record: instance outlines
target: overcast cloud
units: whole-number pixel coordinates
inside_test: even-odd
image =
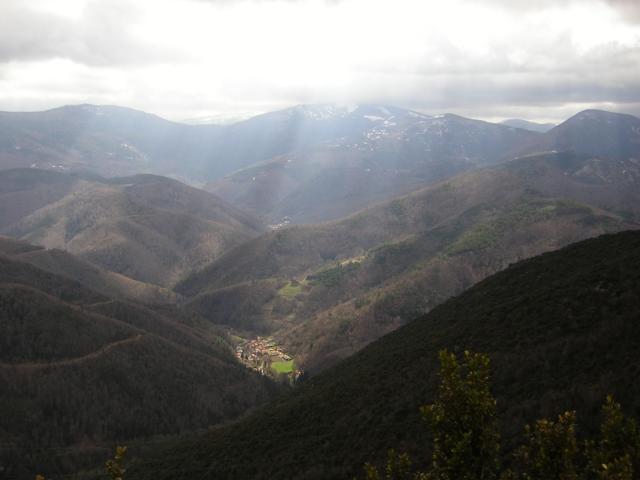
[[[145,110],[176,120],[202,116],[256,113],[300,103],[325,102],[353,103],[366,102],[395,104],[431,113],[452,112],[479,118],[496,119],[511,117],[558,121],[582,109],[596,107],[640,115],[640,3],[636,0],[456,0],[452,1],[404,0],[4,0],[0,1],[0,110],[37,110],[73,103],[119,104]]]

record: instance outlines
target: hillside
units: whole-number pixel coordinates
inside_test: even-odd
[[[227,126],[207,125],[188,125],[167,121],[155,115],[123,107],[91,105],[72,105],[41,112],[0,112],[0,169],[27,167],[72,172],[89,172],[107,176],[129,175],[137,173],[152,173],[190,179],[197,182],[217,179],[234,171],[288,153],[305,150],[330,142],[359,142],[380,139],[386,135],[382,130],[395,125],[393,117],[417,130],[428,116],[395,107],[364,105],[357,107],[345,107],[318,104],[314,105],[302,105],[253,117]],[[511,137],[529,138],[523,133]]]
[[[247,370],[232,356],[230,343],[226,335],[196,317],[176,310],[149,307],[97,293],[77,282],[41,269],[20,259],[23,254],[10,257],[0,256],[0,389],[3,393],[0,404],[0,463],[7,478],[29,478],[36,471],[48,471],[53,477],[99,463],[114,443],[196,430],[234,418],[271,397],[277,390],[269,381]]]
[[[144,303],[154,304],[163,303],[174,303],[177,299],[176,294],[168,289],[134,280],[119,274],[102,269],[67,252],[55,249],[49,250],[10,238],[0,236],[0,253],[18,261],[25,262],[52,273],[75,281],[94,291],[113,298],[129,299]]]
[[[190,126],[171,122],[151,114],[123,107],[87,105],[76,105],[57,108],[42,112],[0,112],[0,169],[6,169],[31,167],[59,171],[91,172],[106,176],[129,175],[136,173],[170,173],[188,175],[198,170],[199,165],[208,158],[218,135],[218,128],[212,125]]]
[[[299,148],[271,160],[250,166],[206,186],[207,189],[238,206],[261,216],[276,224],[286,217],[293,223],[310,223],[339,218],[376,203],[464,171],[496,163],[536,138],[535,133],[453,115],[441,115],[433,117],[415,112],[385,106],[367,105],[343,112],[338,116],[347,132],[309,148],[303,140]]]
[[[638,157],[640,120],[632,116],[593,110],[584,111],[553,128],[516,120],[496,124],[448,114],[432,116],[396,107],[372,104],[345,106],[326,104],[308,104],[263,114],[229,125],[188,125],[170,122],[150,114],[122,107],[83,105],[62,107],[44,112],[20,113],[0,112],[0,169],[31,167],[60,172],[84,172],[106,176],[129,175],[143,172],[170,176],[200,185],[233,204],[262,218],[269,224],[312,223],[341,218],[370,205],[420,188],[458,173],[506,161],[515,157],[554,151],[569,151],[602,159],[626,160]],[[54,198],[61,186],[54,192],[42,192]]]
[[[340,218],[366,207],[461,172],[506,161],[518,156],[556,151],[569,151],[602,159],[626,160],[638,157],[640,120],[633,116],[594,110],[581,112],[553,128],[516,120],[495,124],[449,114],[432,116],[396,107],[371,104],[348,106],[309,104],[267,113],[229,125],[189,125],[170,122],[150,114],[121,107],[88,105],[68,106],[42,112],[22,113],[0,112],[0,169],[31,167],[61,172],[85,172],[107,176],[129,175],[143,172],[171,176],[200,185],[240,208],[256,214],[270,223],[311,223]]]
[[[365,119],[371,124],[357,135],[333,140],[313,149],[290,153],[238,171],[205,187],[211,191],[247,210],[262,216],[275,225],[287,220],[292,223],[312,223],[340,218],[372,204],[419,188],[462,172],[534,154],[558,152],[570,152],[580,156],[591,156],[594,161],[616,161],[631,162],[636,169],[640,155],[640,118],[604,111],[588,110],[579,113],[557,126],[534,132],[523,123],[494,124],[451,115],[428,116],[396,109],[392,111],[384,107],[371,106],[358,108],[348,115]]]
[[[413,193],[373,207],[340,221],[311,226],[295,226],[268,233],[231,250],[204,269],[188,277],[176,286],[176,291],[188,297],[187,307],[218,323],[222,323],[246,334],[267,333],[275,335],[307,370],[318,371],[358,350],[371,341],[392,330],[513,262],[587,238],[610,232],[638,228],[640,177],[624,163],[608,162],[596,173],[589,169],[594,160],[565,153],[526,158],[500,166],[463,174]],[[236,301],[240,292],[252,301]]]
[[[362,472],[363,461],[383,459],[391,446],[411,451],[414,457],[424,459],[425,434],[418,407],[433,400],[438,381],[437,351],[444,348],[459,352],[465,349],[489,353],[492,366],[492,389],[498,401],[498,416],[506,444],[521,431],[522,425],[542,416],[552,416],[566,409],[577,409],[580,423],[594,429],[601,402],[609,392],[636,418],[640,413],[640,359],[637,348],[640,336],[638,293],[640,289],[640,232],[625,232],[584,241],[519,263],[483,281],[416,320],[377,341],[349,359],[308,381],[290,394],[235,425],[169,445],[138,461],[129,472],[132,479],[250,478],[327,479],[349,478]]]
[[[148,175],[110,179],[42,171],[34,169],[0,171],[0,196],[6,215],[0,225],[1,233],[49,248],[64,249],[79,257],[105,269],[144,282],[169,287],[188,272],[214,259],[230,247],[257,235],[263,228],[257,219],[236,209],[213,195],[164,177]]]
[[[577,114],[543,134],[521,151],[518,155],[556,151],[570,151],[579,155],[587,155],[602,159],[623,160],[635,159],[637,161],[640,157],[640,118],[634,116],[598,110],[586,110]]]

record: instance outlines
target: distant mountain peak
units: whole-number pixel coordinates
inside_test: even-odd
[[[627,119],[625,120],[639,121],[640,119],[632,115],[627,114],[594,109],[587,109],[579,112],[565,121],[564,123],[569,123],[577,121],[602,121],[618,119],[620,120]]]

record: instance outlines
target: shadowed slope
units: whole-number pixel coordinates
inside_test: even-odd
[[[53,477],[95,465],[103,459],[114,442],[129,442],[137,438],[197,430],[239,416],[252,407],[269,399],[277,390],[269,381],[248,370],[235,360],[228,337],[196,317],[165,307],[149,307],[97,293],[75,281],[38,268],[19,259],[24,255],[46,251],[37,250],[12,257],[0,256],[0,416],[4,419],[0,428],[0,464],[8,478],[27,478],[37,471],[45,471]]]
[[[604,395],[613,393],[633,415],[640,415],[640,358],[637,347],[640,337],[638,293],[640,289],[640,232],[626,232],[585,241],[521,262],[485,280],[422,317],[380,339],[346,361],[310,380],[291,394],[236,425],[162,449],[129,472],[133,479],[250,478],[328,479],[349,478],[361,471],[363,461],[384,458],[389,447],[407,449],[420,459],[426,441],[418,407],[434,399],[438,382],[437,352],[444,347],[457,352],[466,349],[488,353],[492,363],[492,388],[498,400],[499,417],[507,446],[526,421],[576,408],[586,428],[593,428]]]

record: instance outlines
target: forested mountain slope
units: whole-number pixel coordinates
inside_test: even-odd
[[[363,461],[382,459],[390,447],[408,450],[421,459],[426,440],[418,408],[434,399],[438,382],[437,352],[444,348],[458,352],[466,349],[489,354],[493,372],[492,389],[497,398],[500,424],[507,445],[524,423],[543,416],[553,416],[567,409],[577,409],[581,423],[591,430],[596,425],[599,408],[606,394],[613,394],[632,416],[640,415],[640,357],[637,346],[640,341],[640,304],[636,301],[640,290],[640,232],[623,232],[581,242],[520,262],[485,280],[418,319],[375,342],[357,354],[310,380],[292,393],[237,424],[166,446],[138,463],[129,472],[132,479],[252,478],[325,479],[349,478],[362,472]]]
[[[566,152],[527,157],[500,166],[462,174],[414,193],[368,209],[340,221],[317,225],[289,227],[265,234],[234,249],[177,285],[176,290],[189,298],[187,305],[202,314],[239,330],[275,334],[307,369],[316,371],[356,351],[370,341],[390,331],[513,262],[583,239],[604,233],[637,228],[640,210],[640,171],[632,162],[602,161]]]
[[[7,244],[14,244],[12,256],[0,255],[0,414],[0,463],[7,478],[30,478],[35,472],[46,471],[53,477],[100,463],[114,442],[125,442],[160,434],[173,434],[201,429],[228,420],[269,399],[277,390],[268,380],[246,369],[233,357],[231,343],[226,335],[197,317],[174,309],[151,307],[98,293],[71,279],[39,268],[20,258],[40,250],[14,255],[21,243],[2,240],[4,251],[10,250]]]

